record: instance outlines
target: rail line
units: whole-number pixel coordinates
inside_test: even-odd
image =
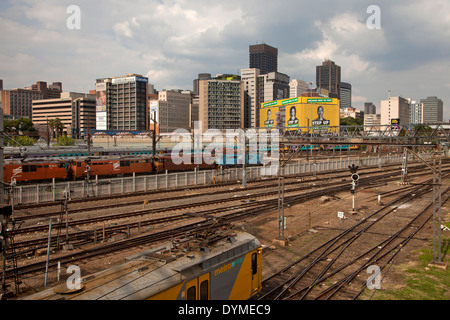
[[[85,208],[72,209],[68,210],[68,216],[76,213],[110,209],[112,208],[127,207],[139,205],[143,204],[144,200],[140,200],[138,201],[134,201],[116,204],[112,204],[96,206],[92,206]],[[34,214],[27,212],[24,213],[20,211],[15,213],[15,218],[18,222],[47,217],[57,217],[61,215],[61,210],[57,211]],[[285,186],[303,184],[313,182],[328,181],[330,178],[335,179],[348,178],[348,174],[341,174],[337,176],[327,178],[322,175],[320,179],[298,181],[298,176],[285,178],[293,181],[285,181]],[[178,195],[174,197],[151,199],[145,199],[146,204],[166,202],[170,202],[175,200],[196,198],[204,196],[206,194],[190,194],[186,195]],[[269,185],[264,184],[262,185],[258,185],[245,188],[245,191],[258,190],[277,186],[274,184]],[[410,174],[417,171],[424,167],[424,165],[420,165],[410,168]],[[221,195],[225,192],[222,190],[218,190],[220,191],[208,192],[208,195]],[[370,174],[379,174],[380,171],[371,171],[374,169],[369,169],[369,172],[363,171],[365,175]],[[397,168],[381,171],[387,174],[387,173],[392,172],[396,173],[398,170],[398,166]],[[271,182],[278,179],[270,179]],[[327,174],[333,174],[336,172],[331,172]],[[302,180],[306,176],[301,176]],[[240,190],[234,190],[238,192]]]
[[[270,191],[262,193],[246,195],[242,196],[204,201],[161,208],[144,210],[137,211],[85,219],[68,222],[68,226],[71,227],[115,220],[167,212],[197,208],[210,205],[216,205],[221,203],[238,202],[237,204],[208,210],[199,213],[196,217],[203,215],[213,214],[232,210],[239,207],[249,207],[269,204],[274,201],[273,199],[256,201],[255,199],[277,195],[278,191]],[[103,234],[107,237],[118,232],[128,231],[132,229],[182,220],[192,218],[192,214],[182,213],[160,218],[153,219],[121,224],[117,226],[111,226],[73,233],[69,233],[70,241],[86,241],[95,242],[98,235]],[[36,246],[43,245],[48,242],[48,236],[44,236],[31,240],[16,242],[16,249],[29,248],[24,254],[32,250],[36,249]],[[341,191],[343,187],[347,186],[348,182],[337,181],[339,182],[328,183],[314,186],[315,189],[324,188],[324,190],[317,190],[324,194],[335,191],[334,185]],[[43,225],[30,227],[23,228],[15,230],[15,235],[26,234],[30,234],[38,232],[46,232],[49,226]],[[287,194],[295,192],[302,192],[311,188],[310,186],[288,189],[285,191]],[[384,178],[383,182],[398,178],[389,173],[385,173],[379,178]],[[66,224],[63,220],[53,226],[53,228],[62,230],[66,228]],[[370,176],[360,180],[360,186],[368,185],[372,182]],[[59,236],[52,236],[52,244],[60,244]],[[287,197],[286,202],[288,203],[292,197]],[[243,201],[253,201],[253,203],[243,203]]]
[[[242,209],[242,204],[238,211],[226,214],[219,217],[214,217],[208,216],[213,212],[209,210],[205,210],[202,214],[209,219],[205,221],[197,222],[147,235],[138,236],[89,249],[78,252],[72,252],[65,256],[51,258],[48,266],[52,267],[56,265],[58,261],[63,264],[67,262],[72,262],[105,254],[113,251],[117,251],[126,249],[141,245],[148,244],[156,241],[169,239],[184,234],[200,230],[206,230],[213,227],[216,228],[248,216],[253,216],[276,209],[278,205],[277,199],[270,199],[272,200],[259,201],[247,204],[246,208]],[[342,191],[342,187],[347,185],[349,182],[342,182],[338,184],[324,189],[311,191],[305,194],[286,196],[284,203],[293,205],[311,199],[319,197],[325,194],[331,194]],[[19,267],[18,270],[19,275],[42,271],[46,262],[37,262]],[[12,270],[7,270],[5,275],[8,279],[13,273]],[[372,182],[369,179],[362,179],[361,185]],[[124,225],[116,227],[115,232],[120,228],[128,228]],[[393,175],[391,173],[382,175],[386,178]],[[224,208],[214,209],[213,211],[222,210]],[[186,215],[179,215],[179,217],[186,218]],[[113,226],[108,231],[114,231]]]
[[[237,186],[241,184],[234,182],[230,182],[228,183],[223,183],[212,186],[193,186],[176,189],[169,189],[153,191],[129,193],[120,195],[96,197],[82,199],[68,200],[68,205],[75,204],[98,202],[105,200],[128,198],[150,195],[155,195],[180,192],[184,190],[205,190],[209,193],[211,188],[217,188],[231,186]],[[55,206],[59,206],[61,201],[54,202],[49,202],[37,204],[19,205],[15,205],[15,210],[18,212],[28,209],[50,207]],[[277,181],[277,178],[269,178],[263,180],[249,181],[247,184],[251,189],[250,185],[255,185],[263,183]],[[304,173],[296,175],[287,176],[285,180],[302,178],[314,176],[314,173]],[[392,171],[398,170],[400,164],[383,165],[383,171],[393,170]],[[361,172],[374,171],[381,171],[377,166],[370,166],[360,169]],[[320,173],[321,176],[326,176],[331,174],[342,173],[342,170],[331,170],[329,171]],[[417,166],[424,167],[424,164],[412,164],[408,167],[412,169]],[[119,206],[124,206],[139,202],[143,202],[140,200],[134,202],[119,204]],[[443,164],[450,162],[450,159],[442,159]],[[92,207],[94,211],[96,206],[91,206],[84,209],[89,211]],[[21,216],[26,217],[26,213]],[[108,208],[108,206],[104,206],[104,208]]]
[[[415,187],[412,191],[400,196],[361,221],[326,242],[282,269],[263,280],[263,290],[258,296],[258,300],[299,299],[306,299],[308,295],[311,295],[313,290],[320,291],[317,286],[336,274],[343,274],[343,270],[359,262],[372,251],[377,251],[356,270],[339,280],[327,289],[317,294],[315,299],[324,298],[328,300],[355,278],[358,274],[369,266],[379,262],[381,258],[404,247],[406,240],[390,248],[387,247],[406,230],[430,208],[431,203],[398,231],[348,262],[332,270],[338,259],[343,256],[350,246],[370,229],[396,209],[400,204],[416,199],[430,192],[430,185]],[[307,275],[311,276],[313,272],[317,274],[312,281],[304,280]],[[299,267],[300,263],[309,259],[313,259],[304,267]],[[419,228],[407,237],[408,241],[418,232]],[[428,222],[432,214],[421,224],[420,229]],[[387,252],[377,257],[383,250]],[[442,193],[448,193],[449,188]],[[301,270],[292,272],[296,268]],[[324,265],[324,261],[330,262]],[[335,256],[330,258],[334,252]]]

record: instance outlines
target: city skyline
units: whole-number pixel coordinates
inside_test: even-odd
[[[392,96],[400,96],[418,101],[434,95],[444,101],[444,122],[450,118],[450,58],[450,43],[443,41],[450,32],[450,3],[438,0],[423,3],[418,1],[379,1],[381,29],[370,29],[367,24],[371,14],[366,11],[372,2],[352,0],[341,3],[323,1],[319,5],[311,2],[285,1],[277,2],[243,1],[214,2],[201,0],[159,1],[137,1],[131,6],[126,1],[116,1],[113,6],[109,1],[92,2],[80,1],[75,2],[50,0],[39,2],[24,0],[20,1],[1,1],[0,6],[0,40],[2,44],[0,78],[4,80],[4,89],[22,88],[38,81],[62,81],[65,91],[84,92],[95,89],[95,80],[112,75],[135,73],[148,77],[157,90],[186,89],[192,90],[192,81],[201,73],[221,74],[226,73],[240,74],[240,70],[248,67],[248,45],[265,43],[278,49],[278,71],[298,79],[315,82],[316,67],[329,58],[342,68],[341,81],[352,84],[352,106],[364,110],[364,102],[373,102],[379,109],[381,100],[386,100],[390,89]],[[72,3],[80,8],[80,29],[69,29],[67,24],[71,14],[67,9]]]

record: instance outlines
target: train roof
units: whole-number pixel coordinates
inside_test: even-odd
[[[210,242],[206,240],[200,241],[190,238],[175,242],[170,242],[158,247],[126,258],[124,263],[82,278],[82,288],[78,291],[72,291],[68,289],[66,283],[62,283],[54,287],[46,289],[38,293],[25,297],[23,300],[143,300],[155,295],[198,275],[212,270],[230,260],[261,246],[260,242],[253,236],[240,230],[226,233],[218,237],[216,241]]]

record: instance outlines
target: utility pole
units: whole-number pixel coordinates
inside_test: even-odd
[[[244,153],[243,161],[243,165],[242,182],[242,186],[245,187],[246,187],[247,182],[246,169],[247,158],[246,145],[246,135],[244,131],[243,143],[244,141],[243,150],[243,155]]]
[[[47,147],[49,150],[50,146],[50,136],[49,125],[48,116],[46,116],[47,132]]]
[[[89,118],[90,120],[90,116],[88,113],[87,120],[87,155],[89,158],[90,154],[90,147],[91,143],[90,138],[90,125]]]
[[[153,157],[155,157],[156,153],[156,123],[157,125],[156,116],[156,112],[153,113],[153,119],[151,116],[151,120],[153,120],[154,128],[153,127],[152,142],[152,149]]]
[[[278,176],[278,218],[279,230],[278,239],[280,240],[284,240],[284,230],[286,226],[285,226],[284,205],[284,176],[283,174]],[[283,171],[285,170],[281,169],[283,173]]]

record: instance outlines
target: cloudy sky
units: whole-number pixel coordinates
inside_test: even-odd
[[[386,99],[390,89],[393,97],[400,95],[417,101],[428,96],[437,96],[444,101],[444,120],[449,120],[450,114],[450,0],[421,1],[417,0],[376,1],[352,0],[339,1],[323,0],[310,1],[290,0],[269,1],[265,0],[137,0],[133,1],[111,0],[86,1],[82,0],[0,0],[0,76],[6,89],[19,88],[41,81],[52,82],[61,81],[65,91],[85,92],[95,88],[95,79],[132,73],[144,74],[157,89],[192,89],[192,82],[199,73],[240,73],[240,69],[249,67],[249,45],[263,42],[279,49],[279,71],[295,78],[315,82],[315,69],[326,57],[342,67],[342,81],[352,83],[354,107],[362,109],[365,102],[372,101],[379,108],[381,100]],[[371,4],[380,7],[380,29],[367,28],[367,20],[373,22],[371,13],[366,12]],[[80,29],[69,29],[66,21],[75,22],[72,12],[66,13],[70,4],[80,7]]]

